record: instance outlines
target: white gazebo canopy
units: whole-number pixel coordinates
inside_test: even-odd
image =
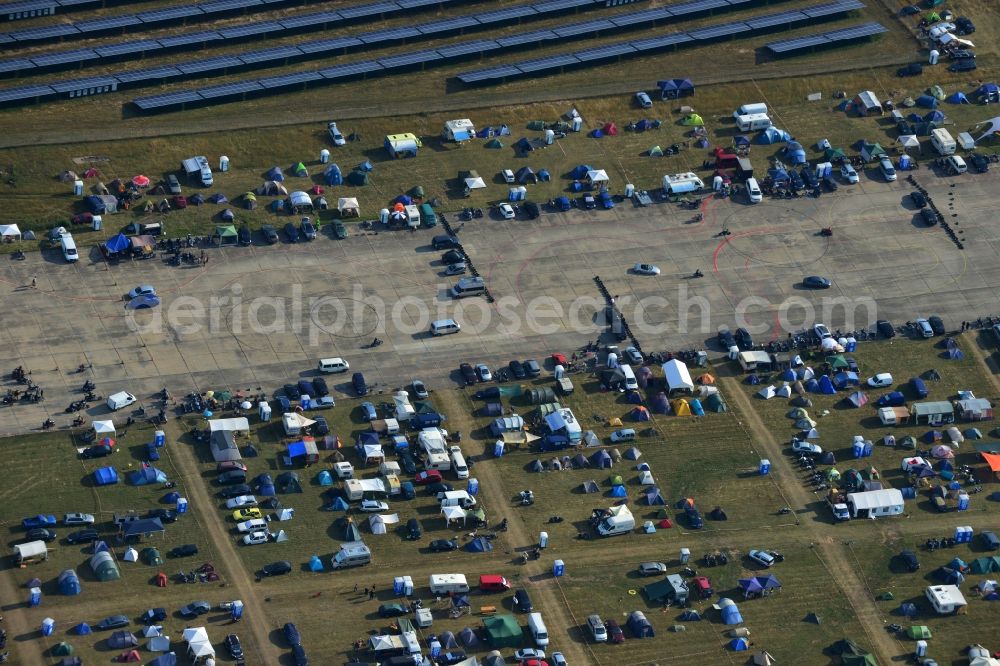
[[[353,215],[359,215],[359,204],[357,198],[349,197],[341,197],[338,202],[338,209],[342,215],[346,212],[348,212]]]
[[[116,435],[116,430],[112,420],[103,420],[101,421],[96,421],[92,422],[93,427],[97,435]]]
[[[17,224],[2,224],[0,227],[0,238],[16,238],[17,240],[21,240],[22,236],[21,232]]]
[[[465,510],[458,506],[446,506],[442,508],[442,513],[445,517],[448,524],[452,521],[461,519],[464,525],[466,521],[466,514]]]
[[[605,170],[601,169],[596,170],[592,170],[587,172],[587,180],[592,183],[604,182],[608,182],[609,178]]]
[[[896,141],[905,149],[912,148],[916,148],[922,151],[920,143],[916,135],[911,134],[907,135],[900,135]]]
[[[471,190],[478,189],[486,188],[486,184],[483,178],[479,177],[475,177],[471,178],[466,178],[465,183],[466,187]]]

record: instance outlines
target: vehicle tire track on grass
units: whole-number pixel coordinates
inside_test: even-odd
[[[170,459],[176,465],[191,501],[190,505],[203,521],[205,537],[211,541],[221,558],[217,568],[223,571],[226,581],[230,583],[244,604],[244,619],[254,635],[253,640],[259,652],[259,664],[280,664],[281,651],[269,638],[270,628],[256,591],[249,582],[249,576],[242,566],[233,541],[228,535],[228,530],[207,489],[194,458],[193,446],[178,444],[169,450]],[[175,430],[174,441],[178,439]]]
[[[820,524],[809,521],[800,522],[811,537],[813,551],[829,573],[832,581],[840,590],[850,604],[854,614],[867,635],[871,648],[881,662],[888,664],[904,654],[903,647],[883,630],[884,621],[881,613],[868,592],[866,583],[850,564],[844,548],[819,529]],[[789,471],[789,466],[780,461],[787,460],[778,441],[753,409],[749,399],[734,377],[720,377],[719,381],[724,385],[731,404],[736,406],[742,422],[753,434],[754,439],[769,458],[778,463],[770,469],[783,495],[792,499],[796,506],[792,507],[796,511],[802,509],[815,500],[803,485]]]

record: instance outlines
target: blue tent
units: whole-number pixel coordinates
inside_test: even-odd
[[[990,83],[985,83],[976,90],[974,94],[978,97],[987,97],[1000,95],[1000,86],[992,82]]]
[[[736,651],[745,651],[749,649],[749,645],[746,639],[742,637],[732,639],[729,643],[729,648]]]
[[[175,653],[171,652],[162,654],[148,664],[148,666],[177,666],[178,663],[177,658]]]
[[[634,421],[649,421],[651,417],[648,409],[640,405],[641,406],[634,407],[630,414],[630,419]]]
[[[719,603],[723,621],[727,625],[743,624],[743,619],[735,603],[731,600],[727,598],[722,598]]]
[[[907,602],[900,605],[899,611],[898,611],[900,615],[907,617],[915,617],[918,615],[918,611],[917,606],[913,603]]]
[[[549,182],[551,179],[551,175],[548,170],[543,168],[544,169],[540,169],[537,173],[537,177],[540,182]]]
[[[624,457],[629,460],[638,460],[641,456],[641,452],[635,447],[631,447],[624,452]]]
[[[346,512],[349,508],[349,504],[341,497],[336,497],[331,506],[333,510]]]
[[[876,402],[876,405],[880,407],[896,407],[905,405],[905,397],[903,393],[899,391],[894,391],[880,396]]]
[[[602,449],[597,451],[590,457],[590,461],[593,466],[597,468],[611,468],[613,463],[610,455]]]
[[[663,391],[654,396],[651,402],[651,410],[656,413],[663,414],[669,413],[669,402],[667,396]]]
[[[318,556],[314,554],[311,557],[308,564],[310,571],[315,572],[319,572],[323,571],[324,567],[322,562]]]
[[[163,472],[152,466],[145,466],[141,468],[133,471],[128,474],[128,482],[133,485],[140,486],[158,483],[163,483],[167,481],[167,475]]]
[[[775,127],[770,127],[760,132],[757,139],[758,143],[766,145],[784,142],[790,138],[786,132]]]
[[[77,595],[81,593],[81,587],[79,579],[75,571],[71,569],[67,569],[60,573],[57,580],[60,593],[69,596]]]
[[[832,381],[829,376],[824,375],[820,377],[818,384],[818,392],[824,394],[831,395],[836,393],[836,389]]]
[[[131,248],[131,242],[128,237],[121,233],[118,233],[110,238],[105,244],[107,249],[111,252],[121,252]]]
[[[958,570],[947,567],[940,567],[935,572],[935,576],[945,584],[956,585],[960,584],[965,581],[965,576]]]
[[[591,131],[589,135],[592,138],[602,138],[604,135],[600,128]]]
[[[953,104],[970,104],[970,102],[966,95],[961,91],[957,91],[946,98],[946,102]]]
[[[336,163],[331,163],[325,168],[324,175],[324,180],[327,185],[334,186],[343,184],[343,176],[340,168]]]
[[[614,497],[619,498],[628,496],[624,485],[614,485],[609,494],[610,497]]]
[[[626,401],[630,404],[641,404],[642,400],[642,396],[636,391],[630,391],[626,396]],[[636,420],[648,420],[648,418],[635,418],[640,415],[633,414],[633,418]]]
[[[489,540],[483,537],[476,537],[465,546],[465,549],[469,552],[480,553],[493,551],[493,545]]]
[[[89,625],[89,624],[85,622],[81,622],[72,629],[73,633],[77,635],[87,635],[92,634],[92,630]]]
[[[277,166],[275,166],[265,173],[265,180],[275,181],[278,182],[282,182],[285,180],[283,172],[281,168]]]
[[[651,506],[659,505],[663,505],[667,504],[658,487],[653,487],[646,491],[646,503]]]
[[[118,475],[116,469],[110,466],[97,469],[93,474],[95,483],[99,486],[112,485],[118,483]]]
[[[754,374],[750,374],[745,380],[747,384],[752,385],[759,385],[760,379],[758,375]]]
[[[588,172],[594,170],[592,166],[586,164],[582,164],[577,166],[572,170],[570,172],[570,178],[574,180],[581,180],[585,178]]]
[[[860,376],[855,372],[843,372],[843,371],[836,374],[833,379],[834,384],[839,390],[851,386],[856,386],[860,384]]]
[[[698,611],[693,609],[687,609],[679,616],[679,620],[684,621],[701,621],[701,617]]]
[[[696,416],[704,416],[705,412],[703,407],[699,399],[695,398],[688,399],[689,406],[692,414]]]
[[[689,79],[672,79],[668,80],[662,80],[657,82],[657,86],[661,92],[661,99],[675,99],[686,96],[693,96],[695,93],[695,87]]]
[[[790,178],[788,172],[784,169],[777,168],[773,168],[768,170],[768,176],[776,183],[785,183],[789,182]]]
[[[938,104],[938,100],[934,97],[927,94],[919,96],[916,100],[916,105],[922,108],[926,108],[933,109],[937,108]]]
[[[643,612],[639,611],[634,611],[628,616],[627,624],[630,630],[633,634],[635,638],[655,637],[655,631]]]
[[[784,151],[785,159],[793,165],[805,164],[807,161],[805,150],[800,147],[794,148],[786,147]]]
[[[923,118],[923,122],[935,122],[939,123],[945,120],[945,115],[942,111],[938,110],[932,110],[926,114]]]
[[[161,503],[166,504],[176,504],[180,497],[179,493],[175,491],[171,491],[164,495],[161,499]]]
[[[815,378],[811,378],[804,383],[804,387],[808,392],[819,393],[819,382]]]
[[[791,382],[797,380],[796,374],[793,370],[789,368],[784,371],[781,376],[781,380]]]
[[[317,483],[321,486],[333,486],[333,480],[331,474],[326,470],[322,470],[317,476]]]
[[[405,194],[401,194],[393,200],[394,205],[396,202],[405,206],[410,205],[414,202],[411,197]]]
[[[374,170],[374,165],[370,160],[366,160],[359,164],[355,169],[364,172],[370,172]]]
[[[110,551],[110,549],[106,542],[102,540],[97,540],[94,544],[92,549],[94,554],[106,551]]]

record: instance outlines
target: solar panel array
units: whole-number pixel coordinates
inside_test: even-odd
[[[769,43],[765,47],[774,54],[787,54],[802,50],[814,48],[820,46],[828,46],[843,42],[866,38],[879,34],[887,32],[886,28],[879,23],[871,22],[838,30]]]
[[[460,74],[458,78],[465,84],[493,82],[524,75],[544,73],[645,53],[686,43],[706,42],[720,37],[755,32],[747,23],[737,22],[703,28],[687,33],[675,33],[647,39],[625,42],[564,54],[496,66]],[[469,51],[460,49],[463,44],[454,44],[439,49],[425,50],[357,63],[347,63],[305,75],[318,74],[325,83],[343,82],[355,78],[429,65],[472,52],[480,54],[499,51],[509,47],[508,37],[495,40],[481,40],[467,43]],[[191,103],[207,103],[209,99],[178,101],[162,95],[134,99],[133,103],[142,111],[151,112],[180,108]],[[297,88],[310,83],[320,83],[314,78],[299,80],[291,77],[271,77],[253,82],[259,84],[259,91],[251,86],[244,91],[243,95],[266,90]],[[816,7],[826,10],[836,6],[842,13],[865,6],[858,0],[836,0]],[[781,25],[811,20],[809,16],[802,12],[783,12]],[[610,21],[588,21],[591,32],[614,26]],[[537,31],[527,34],[537,41],[539,32],[546,33],[557,39],[556,31]],[[717,0],[702,0],[706,5],[717,6]]]

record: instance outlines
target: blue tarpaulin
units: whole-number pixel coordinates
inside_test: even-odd
[[[131,248],[131,242],[128,237],[121,233],[118,233],[110,238],[105,244],[107,249],[112,252],[121,252]]]

